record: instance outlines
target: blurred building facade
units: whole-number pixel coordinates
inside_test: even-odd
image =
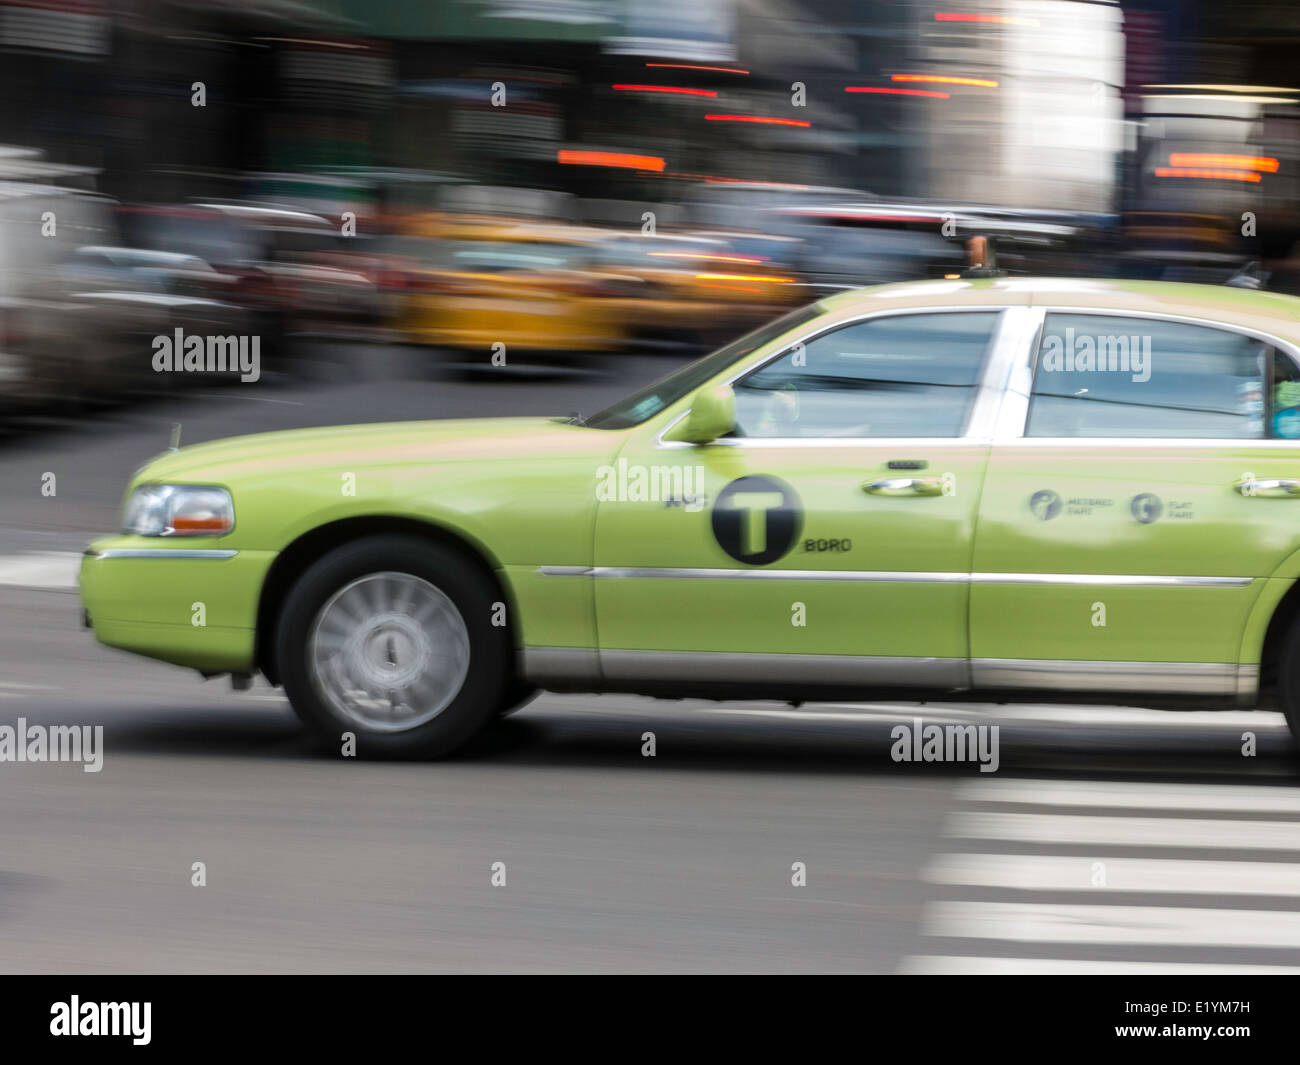
[[[244,193],[248,174],[394,166],[483,183],[569,191],[584,197],[676,202],[693,183],[760,182],[855,189],[889,197],[1105,212],[1133,204],[1143,209],[1295,202],[1291,49],[1300,33],[1300,13],[1286,3],[1255,0],[1229,6],[1172,0],[880,0],[446,0],[0,0],[0,142],[42,149],[50,160],[100,168],[102,189],[127,201]],[[1283,162],[1256,181],[1157,177],[1171,150],[1265,155]]]

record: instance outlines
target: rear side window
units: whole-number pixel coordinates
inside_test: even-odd
[[[1300,384],[1291,360],[1261,340],[1228,330],[1182,322],[1103,315],[1052,314],[1047,317],[1038,356],[1026,433],[1030,437],[1264,438],[1292,433],[1300,439]]]

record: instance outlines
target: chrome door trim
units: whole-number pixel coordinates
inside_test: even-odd
[[[969,686],[968,662],[964,659],[910,657],[734,652],[626,650],[601,650],[600,667],[606,680],[626,682],[662,682],[669,677],[673,682],[795,684],[814,686],[893,686],[937,689],[963,689]]]
[[[238,551],[231,549],[160,549],[110,549],[98,550],[88,549],[84,552],[89,557],[99,559],[153,559],[222,560],[237,557]]]
[[[986,584],[1054,584],[1084,586],[1098,585],[1122,587],[1126,586],[1147,587],[1248,587],[1255,578],[1247,576],[1206,576],[1094,574],[1010,573],[971,573],[971,583]]]
[[[991,381],[989,375],[996,361],[999,373],[1004,360],[1014,360],[1015,352],[1003,352],[1007,312],[1014,309],[1028,310],[1027,303],[1007,302],[986,304],[931,306],[880,309],[851,316],[829,323],[824,321],[793,339],[777,338],[779,347],[769,355],[743,367],[717,383],[731,385],[742,377],[758,371],[779,359],[795,345],[807,343],[829,333],[877,318],[944,313],[992,313],[1000,315],[989,340],[971,408],[961,434],[951,437],[905,437],[901,438],[863,437],[729,438],[714,441],[707,445],[665,440],[665,435],[689,414],[689,405],[670,419],[653,438],[654,449],[696,448],[701,446],[752,447],[901,446],[980,445],[988,442],[973,435],[972,430],[981,390]]]
[[[1152,450],[1162,448],[1194,448],[1252,450],[1261,449],[1300,450],[1300,440],[1253,438],[1125,437],[1027,437],[1021,436],[994,441],[999,446],[1033,447],[1037,446],[1086,448],[1095,446],[1111,448],[1116,447],[1125,448],[1144,447]]]
[[[597,579],[693,579],[803,581],[951,583],[966,583],[969,574],[959,572],[914,572],[763,569],[749,570],[714,568],[641,567],[593,567],[590,575]]]
[[[577,576],[598,579],[668,579],[818,581],[897,583],[1039,584],[1043,585],[1167,587],[1248,587],[1255,578],[1247,576],[1200,576],[1101,574],[1001,573],[950,571],[888,571],[696,568],[681,567],[544,566],[536,571],[545,576]]]
[[[1216,695],[1235,698],[1239,695],[1241,680],[1238,664],[1232,663],[1081,661],[1021,659],[972,659],[971,664],[972,687],[976,689],[1033,689],[1065,691],[1163,694]]]
[[[1221,696],[1243,706],[1252,703],[1258,689],[1258,664],[1010,659],[965,659],[887,656],[614,649],[597,651],[583,648],[529,647],[519,652],[520,667],[525,679],[544,687],[555,682],[602,684],[603,680],[624,683],[746,683],[807,685],[809,689],[854,686],[965,690],[974,689],[1164,695]]]

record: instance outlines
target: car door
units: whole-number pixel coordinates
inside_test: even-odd
[[[608,682],[687,683],[958,687],[968,678],[967,585],[975,518],[988,451],[979,419],[996,411],[987,374],[1010,368],[990,353],[1002,350],[1015,307],[878,314],[807,334],[731,380],[736,396],[736,429],[713,445],[695,446],[662,439],[676,419],[652,421],[630,437],[610,472],[614,481],[597,508],[593,570],[601,670]]]
[[[972,673],[976,686],[1248,696],[1256,687],[1257,666],[1237,667],[1248,621],[1262,593],[1277,599],[1289,583],[1266,580],[1300,543],[1300,372],[1286,344],[1248,330],[1171,316],[1047,309],[1036,356],[1019,369],[1021,385],[1009,391],[990,459],[975,544],[971,608]]]

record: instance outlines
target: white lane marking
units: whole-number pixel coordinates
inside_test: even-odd
[[[1019,890],[1095,892],[1099,897],[1111,892],[1147,892],[1189,894],[1300,896],[1300,864],[1209,860],[1177,860],[1153,858],[1114,858],[1100,854],[1093,856],[1061,856],[957,853],[938,856],[925,872],[926,881],[939,884],[1004,888]],[[1105,886],[1093,887],[1095,863],[1103,865]]]
[[[961,786],[957,796],[966,803],[1033,803],[1047,808],[1040,814],[961,809],[951,814],[943,833],[949,837],[990,840],[981,853],[939,853],[932,859],[923,878],[949,897],[928,903],[923,912],[919,935],[965,941],[986,940],[1001,944],[990,956],[924,952],[901,959],[900,973],[1127,973],[1300,972],[1290,965],[1228,964],[1212,960],[1136,960],[1071,958],[1068,944],[1123,946],[1262,949],[1264,953],[1252,961],[1271,962],[1270,949],[1300,950],[1300,908],[1292,901],[1284,911],[1239,909],[1247,898],[1300,898],[1300,858],[1294,863],[1249,861],[1242,852],[1254,850],[1300,851],[1300,821],[1176,817],[1172,811],[1193,810],[1255,814],[1263,818],[1294,812],[1297,804],[1289,792],[1261,786],[1136,783],[1089,780],[978,779]],[[1098,901],[1117,891],[1143,894],[1162,905],[1134,905],[1102,901],[1073,904],[1058,901],[1062,891],[1085,892]],[[1189,860],[1163,857],[1170,846],[1210,848],[1242,855],[1242,859]],[[1013,943],[1057,943],[1053,958],[1014,958]],[[1000,853],[1026,843],[1050,844],[1076,851],[1066,855]],[[959,898],[972,891],[1032,893],[1017,900]],[[1121,845],[1149,847],[1152,853],[1116,858],[1106,848]],[[1092,887],[1096,861],[1104,863],[1105,887]],[[1210,895],[1238,900],[1220,909],[1204,905]],[[1127,812],[1168,809],[1166,816],[1125,815]],[[1078,812],[1089,806],[1105,808],[1097,815]]]
[[[947,901],[932,903],[923,923],[923,935],[948,938],[974,938],[1020,942],[1085,943],[1116,945],[1170,945],[1214,947],[1246,946],[1276,948],[1300,948],[1300,912],[1289,911],[1167,907]]]
[[[80,552],[67,552],[34,551],[15,555],[0,556],[0,585],[61,589],[75,589],[78,585],[78,575],[81,558]]]
[[[35,691],[40,690],[44,691],[55,690],[53,686],[41,684],[20,683],[16,682],[0,681],[0,689],[12,688]]]
[[[951,819],[945,833],[949,837],[1054,844],[1173,846],[1199,848],[1300,850],[1300,822],[1285,822],[1104,816],[969,812],[958,812]]]
[[[1300,973],[1300,968],[1286,966],[1096,960],[920,955],[906,959],[898,972],[907,975],[997,975],[1014,974],[1037,975],[1065,974],[1082,975],[1202,975],[1243,974],[1275,975]]]
[[[1146,782],[1133,783],[1095,780],[1038,781],[1004,778],[964,784],[959,791],[959,797],[967,801],[1032,804],[1054,806],[1077,806],[1164,809],[1209,809],[1223,811],[1300,812],[1300,794],[1290,788],[1242,785],[1229,788],[1211,784],[1178,784],[1156,785]]]

